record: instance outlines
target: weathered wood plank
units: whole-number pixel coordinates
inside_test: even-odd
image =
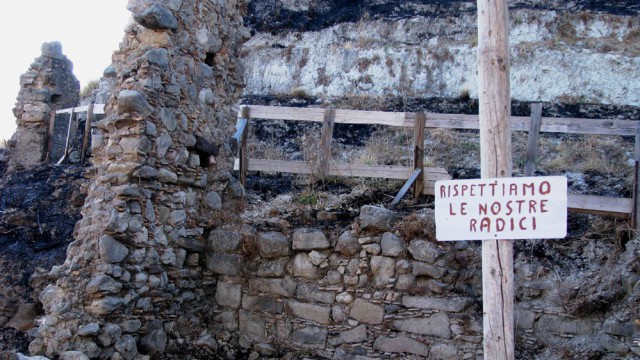
[[[328,172],[331,160],[331,144],[333,135],[335,116],[335,110],[331,109],[326,109],[323,121],[322,135],[320,141],[320,160],[319,167],[320,175],[324,176]]]
[[[640,231],[640,221],[639,217],[640,205],[640,187],[638,183],[640,180],[640,122],[638,122],[636,127],[636,131],[634,149],[634,172],[633,195],[633,207],[631,217],[631,225],[636,231]]]
[[[65,114],[75,113],[88,112],[89,108],[90,105],[82,105],[84,106],[79,106],[77,107],[64,109],[56,110],[56,114]],[[105,104],[94,104],[93,109],[93,114],[104,114],[105,109],[104,111]]]
[[[424,151],[425,129],[425,124],[426,118],[424,112],[420,112],[417,117],[414,126],[414,169],[419,170],[418,176],[413,189],[413,198],[417,199],[422,192],[422,188],[424,185]]]
[[[55,122],[56,112],[52,110],[49,120],[47,136],[47,152],[45,160],[46,162],[50,162],[51,160],[51,153],[53,145],[53,140],[52,142]]]
[[[632,198],[620,198],[596,196],[591,195],[569,194],[568,197],[568,209],[573,212],[594,214],[599,215],[612,216],[624,218],[629,218],[634,206]]]
[[[540,128],[541,124],[542,104],[540,103],[531,104],[531,120],[529,126],[528,139],[526,156],[525,171],[524,169],[525,176],[533,176],[535,168],[535,164]]]
[[[88,147],[89,142],[89,138],[91,131],[91,126],[93,119],[94,113],[94,109],[95,105],[92,98],[88,108],[87,115],[83,137],[82,148],[80,156],[81,156],[81,164],[84,165],[86,156],[86,152]]]
[[[231,148],[234,153],[238,151],[245,131],[245,129],[249,121],[245,118],[241,118],[237,120],[236,127],[236,131],[232,137],[231,146]]]
[[[239,147],[239,155],[240,161],[239,165],[240,181],[243,186],[246,186],[248,167],[249,167],[248,148],[247,142],[248,134],[246,127],[242,130]],[[241,108],[240,112],[242,117],[247,120],[247,124],[250,118],[249,108],[245,106]]]
[[[637,121],[631,120],[562,118],[542,117],[540,132],[588,134],[634,136]],[[402,127],[413,127],[417,114],[409,112],[386,112],[336,109],[335,124],[372,124]],[[272,119],[303,121],[322,122],[324,117],[324,109],[318,108],[270,107],[271,106],[249,105],[251,116],[255,119]],[[479,115],[427,113],[427,121],[425,125],[428,128],[479,129]],[[510,120],[513,131],[528,131],[531,118],[521,116],[511,116]]]
[[[389,205],[389,208],[394,208],[405,195],[408,190],[414,183],[414,182],[418,181],[419,176],[422,172],[422,169],[418,168],[417,168],[405,183],[398,193]],[[422,189],[422,186],[420,186],[420,189]]]
[[[373,166],[358,164],[331,164],[327,175],[351,177],[363,177],[382,178],[404,180],[410,177],[413,170],[411,167],[392,166]],[[314,170],[306,162],[278,160],[252,159],[248,159],[248,171],[256,171],[280,173],[278,172],[301,174],[313,174]],[[435,183],[440,180],[447,180],[452,178],[444,168],[430,168],[424,168],[424,184],[422,187],[422,194],[433,195],[435,188]],[[240,170],[240,160],[236,159],[234,165],[234,170]]]
[[[413,120],[416,114],[410,113],[352,110],[336,109],[334,122],[337,124],[375,124],[402,127],[413,126]],[[323,122],[325,109],[319,108],[272,107],[269,106],[249,105],[250,116],[254,119],[287,120],[300,121]]]
[[[542,132],[565,133],[609,135],[634,136],[637,121],[633,120],[597,119],[561,118],[542,117],[540,131]],[[476,115],[448,114],[428,113],[426,127],[431,128],[468,129],[479,129],[479,117]],[[530,124],[530,117],[512,116],[510,120],[513,131],[528,131]]]

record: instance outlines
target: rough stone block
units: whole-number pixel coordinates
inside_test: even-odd
[[[393,226],[397,218],[396,214],[392,211],[382,207],[366,205],[361,208],[359,219],[361,230],[381,232],[390,230]]]
[[[309,284],[305,283],[301,283],[297,286],[295,297],[300,300],[306,301],[317,302],[327,304],[333,304],[336,296],[334,292],[330,291],[324,291],[320,290],[314,285]]]
[[[323,231],[319,229],[314,229],[302,228],[296,230],[293,235],[293,250],[304,250],[325,249],[329,247],[330,245]]]
[[[115,348],[118,353],[125,359],[133,359],[138,355],[138,351],[135,338],[130,335],[125,335],[117,340],[115,344]]]
[[[291,341],[302,344],[319,345],[325,344],[327,338],[328,332],[327,328],[322,327],[312,326],[308,326],[293,332],[290,337]]]
[[[265,327],[266,323],[264,317],[259,315],[253,314],[249,312],[244,310],[239,310],[239,330],[246,335],[256,338],[263,338],[265,335]]]
[[[405,250],[405,245],[403,239],[393,233],[389,232],[385,232],[382,237],[381,242],[381,253],[385,256],[396,257]]]
[[[210,250],[214,252],[232,252],[236,251],[242,240],[242,235],[237,232],[226,231],[217,229],[212,231],[211,231],[207,239]]]
[[[350,312],[349,316],[354,319],[367,324],[381,324],[383,321],[384,311],[383,307],[369,302],[358,297],[353,303]]]
[[[286,266],[288,259],[283,258],[277,260],[269,261],[265,261],[259,264],[257,269],[255,273],[256,276],[265,277],[279,277],[284,275]]]
[[[430,348],[431,358],[438,360],[456,360],[460,358],[458,354],[458,349],[454,345],[448,344],[435,344]]]
[[[166,347],[167,343],[167,336],[166,332],[162,329],[157,329],[150,331],[147,335],[143,336],[140,342],[141,350],[145,353],[150,355],[156,357],[165,352]]]
[[[395,283],[395,288],[399,290],[408,290],[415,286],[416,280],[415,276],[414,276],[410,274],[400,274],[397,278],[396,285]]]
[[[103,235],[99,240],[98,246],[99,250],[100,258],[107,263],[118,263],[122,261],[126,258],[129,253],[128,248],[124,245],[107,235]]]
[[[376,287],[381,288],[385,288],[389,283],[389,279],[393,277],[395,272],[395,261],[393,258],[381,256],[374,256],[371,260],[371,268],[374,275],[374,280]]]
[[[151,114],[153,108],[149,104],[143,95],[139,92],[135,90],[121,90],[118,94],[117,110],[118,114],[133,113],[144,116]]]
[[[401,331],[405,331],[418,334],[435,336],[447,339],[451,338],[450,323],[449,317],[443,313],[437,313],[429,317],[423,318],[415,318],[398,320],[394,320],[392,324],[394,328]]]
[[[242,287],[240,284],[236,284],[227,282],[218,281],[217,285],[215,298],[217,303],[222,306],[236,308],[240,307],[241,303],[242,293]]]
[[[101,274],[94,277],[88,282],[85,288],[85,292],[88,294],[94,294],[99,292],[110,293],[117,293],[122,289],[122,284],[117,281],[110,276]]]
[[[257,296],[245,294],[242,299],[242,308],[248,311],[255,312],[263,312],[275,314],[282,314],[284,309],[283,304],[270,297]]]
[[[263,233],[258,233],[257,238],[257,242],[259,253],[262,258],[273,258],[285,256],[289,255],[291,244],[289,238],[283,234],[279,232],[265,232]]]
[[[346,256],[352,256],[359,253],[362,248],[361,244],[359,243],[357,238],[353,233],[349,230],[342,233],[338,239],[335,249],[338,252]]]
[[[84,309],[89,313],[96,316],[105,315],[112,313],[116,309],[121,306],[125,301],[121,298],[110,296],[102,298],[93,300],[91,304]]]
[[[307,253],[298,253],[294,259],[293,266],[293,272],[294,276],[309,279],[317,279],[319,276],[318,268],[312,263]]]
[[[153,5],[134,15],[134,20],[146,28],[153,30],[159,30],[176,29],[178,26],[178,22],[173,13],[161,5],[157,4],[153,4]]]
[[[433,264],[438,258],[444,254],[443,250],[439,248],[439,246],[430,241],[422,240],[417,239],[410,242],[408,249],[414,259],[428,263]]]
[[[337,346],[344,343],[354,343],[365,342],[367,339],[367,329],[365,325],[362,325],[350,330],[342,332],[337,336],[329,339],[329,344],[333,346]]]
[[[240,274],[244,266],[244,261],[241,255],[233,254],[229,254],[207,253],[206,260],[206,265],[207,269],[217,274],[229,275],[234,276]]]
[[[262,279],[250,279],[249,283],[251,288],[259,292],[261,292],[288,297],[293,297],[296,290],[297,284],[293,279],[289,278],[266,278]]]
[[[408,353],[428,357],[429,355],[429,348],[424,344],[413,339],[402,336],[392,338],[381,336],[376,339],[374,343],[374,349],[384,352],[395,353]]]
[[[444,298],[421,296],[414,296],[404,295],[402,301],[403,306],[410,308],[432,309],[433,310],[449,312],[460,312],[473,303],[473,299],[456,297],[457,298]]]
[[[412,265],[412,274],[415,276],[428,276],[435,279],[440,279],[446,274],[447,270],[443,268],[432,265],[422,262],[414,261]]]
[[[329,323],[331,308],[326,306],[304,303],[296,301],[291,300],[286,302],[286,306],[287,312],[295,316],[308,320],[323,324],[327,324]]]
[[[589,319],[569,319],[565,317],[550,315],[542,315],[536,323],[535,328],[536,332],[551,334],[559,334],[582,335],[591,333],[593,326],[593,322]]]

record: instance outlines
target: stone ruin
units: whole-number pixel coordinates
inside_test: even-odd
[[[234,1],[133,1],[127,7],[134,15],[119,51],[114,54],[113,63],[118,75],[113,95],[106,106],[106,118],[97,123],[92,139],[94,174],[82,212],[83,218],[76,226],[74,243],[69,244],[65,264],[53,268],[48,275],[50,283],[39,296],[46,314],[39,329],[41,336],[31,344],[30,351],[35,354],[59,355],[69,351],[80,351],[92,358],[133,359],[138,353],[156,355],[166,351],[168,332],[182,334],[204,328],[198,311],[213,305],[213,298],[205,294],[215,291],[215,277],[204,263],[218,263],[215,257],[205,257],[206,237],[213,229],[212,220],[224,213],[234,213],[244,195],[243,187],[233,178],[229,140],[234,130],[236,107],[243,88],[242,69],[237,56],[238,47],[251,35],[243,25],[244,4]],[[236,260],[234,255],[223,258],[226,262]]]
[[[8,144],[10,155],[7,171],[11,172],[15,170],[32,168],[43,160],[46,155],[47,132],[52,111],[78,105],[79,99],[79,82],[73,74],[73,64],[62,52],[62,45],[58,42],[51,42],[41,45],[42,55],[36,59],[27,72],[20,77],[20,89],[17,99],[16,106],[13,110],[17,124],[16,132]]]

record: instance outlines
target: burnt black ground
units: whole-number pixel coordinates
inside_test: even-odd
[[[456,16],[462,13],[477,13],[476,0],[445,0],[413,1],[395,0],[383,1],[367,0],[363,1],[353,0],[316,0],[305,10],[295,11],[282,6],[281,2],[276,0],[254,0],[249,2],[249,15],[245,17],[245,23],[255,31],[274,33],[285,33],[291,31],[317,31],[341,23],[353,23],[363,19],[397,20],[418,16],[429,17]],[[595,0],[555,1],[531,0],[509,2],[509,10],[522,9],[551,10],[562,12],[579,12],[584,11],[606,13],[616,15],[635,16],[640,14],[640,3],[636,0],[601,1]]]

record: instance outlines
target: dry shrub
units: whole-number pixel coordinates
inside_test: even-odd
[[[368,165],[400,165],[409,166],[413,158],[412,151],[413,142],[412,137],[412,131],[408,129],[394,129],[386,127],[380,128],[372,134],[364,147],[355,151],[355,157],[352,161],[358,163]]]
[[[435,220],[432,213],[415,213],[403,218],[396,224],[395,228],[406,241],[409,241],[413,239],[423,239],[431,241],[436,241],[435,232]]]
[[[239,246],[239,251],[240,255],[242,255],[244,259],[250,261],[255,259],[258,257],[259,253],[256,236],[253,234],[242,233],[242,238],[241,242]]]
[[[564,18],[557,23],[557,29],[558,37],[564,41],[571,42],[576,40],[577,32],[573,24],[570,19]]]
[[[591,171],[616,175],[625,174],[631,175],[632,169],[627,163],[627,153],[633,151],[631,144],[626,144],[615,137],[611,136],[580,135],[560,140],[555,137],[542,137],[543,145],[539,147],[542,151],[539,157],[541,167],[555,173],[566,171],[585,172]]]

